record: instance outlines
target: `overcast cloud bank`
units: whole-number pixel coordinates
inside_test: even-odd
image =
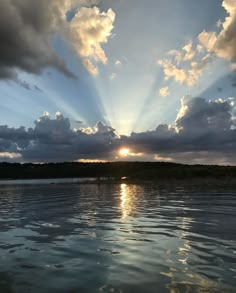
[[[161,160],[194,163],[203,163],[236,164],[236,116],[235,99],[231,98],[212,101],[207,101],[202,98],[194,98],[190,96],[186,96],[182,98],[182,104],[174,123],[170,125],[162,124],[158,125],[155,130],[138,133],[131,133],[130,136],[119,136],[114,129],[99,121],[94,128],[84,128],[72,129],[70,120],[58,112],[52,119],[46,111],[43,116],[36,120],[34,128],[25,129],[24,127],[16,128],[11,128],[6,125],[0,127],[0,159],[4,161],[8,160],[40,162],[57,161],[66,161],[86,159],[114,160],[125,158],[119,158],[119,149],[122,147],[130,148],[131,154],[124,159],[129,160]]]

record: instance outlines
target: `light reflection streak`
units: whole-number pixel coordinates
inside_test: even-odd
[[[127,192],[127,185],[125,184],[121,184],[121,204],[122,214],[122,218],[126,219],[129,213],[128,211],[128,207],[127,202],[128,202],[127,197],[128,197]]]
[[[189,253],[190,255],[191,248],[189,240],[187,240],[188,232],[185,232],[189,230],[189,226],[193,221],[193,219],[192,218],[188,218],[184,217],[182,218],[181,229],[182,233],[181,238],[184,242],[183,245],[183,247],[179,247],[179,249],[178,254],[183,256],[183,258],[179,259],[179,263],[180,262],[185,265],[188,265],[187,260],[188,262]]]
[[[121,204],[120,204],[122,212],[122,219],[127,219],[135,210],[135,206],[136,202],[135,195],[137,192],[136,190],[133,190],[133,188],[124,183],[120,185],[121,191],[120,189],[120,194]]]
[[[189,264],[189,257],[191,254],[191,242],[187,239],[189,235],[191,230],[191,226],[190,226],[193,221],[193,219],[189,217],[184,217],[179,220],[181,220],[180,227],[182,232],[181,233],[180,238],[183,242],[183,244],[179,245],[177,253],[181,257],[177,260],[183,268],[182,273],[189,278],[183,281],[178,281],[178,270],[173,267],[169,267],[169,271],[161,272],[161,274],[165,276],[170,278],[171,280],[170,284],[167,285],[167,287],[170,291],[170,293],[179,293],[181,289],[181,285],[186,286],[186,292],[192,292],[192,288],[196,284],[201,287],[198,292],[209,292],[210,289],[219,285],[213,281],[209,280],[195,272],[191,268]],[[175,260],[170,259],[166,261],[170,263],[174,266],[179,267]],[[168,251],[165,253],[170,257],[170,252]]]

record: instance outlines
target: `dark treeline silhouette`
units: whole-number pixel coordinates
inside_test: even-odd
[[[34,164],[28,163],[24,164],[14,163],[0,163],[0,179],[25,179],[48,178],[67,178],[86,177],[109,178],[119,179],[122,177],[126,177],[132,180],[136,180],[173,179],[209,178],[220,179],[236,179],[236,166],[220,166],[198,165],[185,165],[172,163],[152,162],[120,162],[98,163],[88,163],[66,162],[64,163],[56,163]]]

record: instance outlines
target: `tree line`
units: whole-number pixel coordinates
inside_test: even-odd
[[[187,165],[171,163],[153,162],[119,162],[97,163],[81,163],[75,162],[53,163],[37,164],[27,163],[23,164],[17,163],[4,163],[0,163],[0,179],[25,179],[48,178],[83,178],[87,177],[106,178],[111,178],[118,179],[125,177],[132,179],[176,179],[201,178],[236,178],[236,166],[220,166],[198,165]]]

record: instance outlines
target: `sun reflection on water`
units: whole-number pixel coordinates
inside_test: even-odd
[[[124,183],[120,185],[121,191],[120,189],[120,194],[121,204],[120,204],[122,212],[122,218],[125,219],[131,215],[135,210],[135,193],[133,189],[132,191],[132,187],[128,186],[126,186],[128,185]]]
[[[188,217],[184,217],[183,216],[181,225],[180,225],[182,233],[181,236],[180,236],[183,241],[183,247],[179,247],[179,249],[178,254],[181,256],[179,260],[182,264],[187,265],[188,263],[188,259],[191,252],[191,249],[190,242],[188,239],[188,235],[189,235],[188,231],[190,228],[193,221],[192,218]]]
[[[181,233],[179,236],[180,242],[177,248],[177,255],[179,255],[179,259],[175,259],[176,253],[173,253],[170,249],[166,253],[168,258],[167,262],[171,264],[167,271],[164,271],[159,274],[170,278],[170,283],[166,286],[170,291],[170,293],[177,293],[182,292],[181,289],[184,285],[186,288],[186,292],[193,292],[193,287],[197,284],[202,288],[198,292],[209,292],[214,287],[218,288],[219,284],[213,281],[208,279],[204,276],[193,270],[190,264],[192,260],[191,259],[191,252],[192,248],[191,245],[191,241],[187,238],[192,234],[188,231],[191,231],[191,226],[193,219],[189,217],[178,218],[179,222],[180,220]],[[185,281],[179,281],[179,270],[185,275]]]

